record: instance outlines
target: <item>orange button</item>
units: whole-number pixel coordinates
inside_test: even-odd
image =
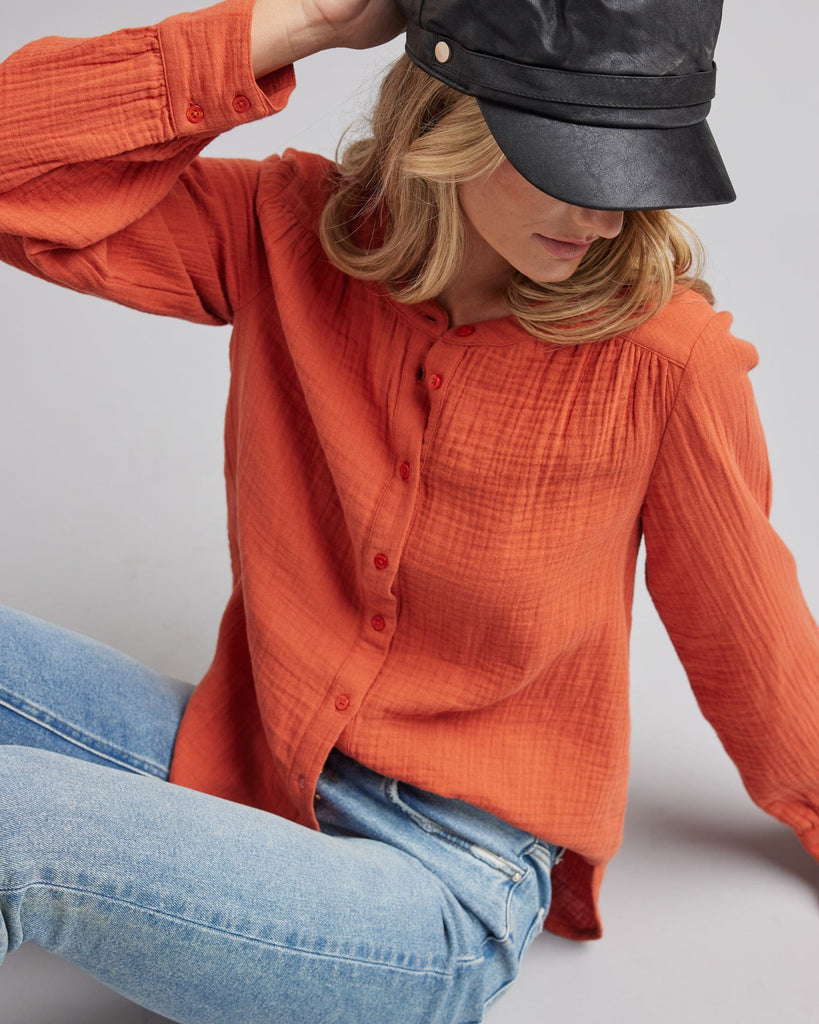
[[[374,615],[371,620],[371,624],[373,629],[380,632],[384,630],[386,626],[386,620],[380,615]]]
[[[192,103],[187,109],[186,114],[187,119],[192,123],[195,124],[199,123],[204,117],[204,112],[203,108]]]
[[[410,473],[410,465],[405,462],[400,465],[399,469],[399,473],[401,477],[405,481],[409,479]]]
[[[429,384],[430,388],[438,390],[442,385],[442,379],[441,375],[436,373],[431,375],[429,379]]]
[[[389,564],[388,557],[384,554],[380,553],[374,557],[374,561],[375,567],[379,570],[383,570],[387,568]]]
[[[475,328],[473,325],[465,324],[458,327],[455,332],[457,336],[465,337],[470,335],[475,332]]]
[[[244,113],[250,108],[251,104],[249,99],[243,95],[237,95],[234,99],[232,105],[234,110],[239,113]]]
[[[351,701],[348,695],[344,694],[337,696],[335,700],[335,708],[340,712],[346,711],[350,706]]]

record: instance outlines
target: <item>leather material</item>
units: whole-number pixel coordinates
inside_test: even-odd
[[[729,202],[736,196],[705,120],[715,91],[716,71],[713,59],[721,18],[723,0],[397,0],[407,17],[407,54],[419,67],[458,90],[476,96],[492,133],[511,163],[541,190],[578,205],[617,209],[697,206]]]
[[[672,127],[696,123],[706,117],[715,91],[716,69],[681,75],[650,75],[596,74],[532,65],[471,51],[454,40],[408,24],[406,50],[414,61],[436,77],[462,92],[507,103],[518,108],[576,120],[580,123],[619,124],[637,127]],[[448,44],[448,59],[443,63],[435,57],[435,46],[442,40]]]
[[[706,121],[676,129],[621,128],[593,126],[537,117],[537,128],[532,128],[533,116],[527,113],[479,100],[482,112],[498,144],[517,171],[543,191],[573,205],[596,209],[661,209],[711,205],[733,201],[735,194]]]
[[[723,8],[720,0],[544,0],[398,0],[409,21],[442,36],[451,35],[469,50],[517,59],[520,63],[604,74],[680,75],[711,68]]]

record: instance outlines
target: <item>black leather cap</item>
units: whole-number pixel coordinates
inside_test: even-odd
[[[407,19],[407,55],[421,68],[458,90],[476,96],[490,131],[513,166],[539,189],[561,200],[585,207],[616,210],[703,206],[731,202],[736,196],[706,121],[715,88],[714,52],[721,18],[722,0],[397,0]]]

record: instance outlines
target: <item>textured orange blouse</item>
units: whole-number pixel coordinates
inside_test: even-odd
[[[636,556],[645,537],[649,588],[699,699],[757,804],[794,828],[809,851],[819,857],[819,634],[799,590],[792,558],[768,523],[769,481],[765,446],[746,372],[757,362],[753,348],[729,334],[730,319],[689,291],[640,328],[602,343],[554,348],[526,334],[512,317],[453,327],[438,304],[402,305],[377,286],[352,280],[328,264],[315,231],[332,177],[325,159],[291,151],[263,162],[196,159],[201,148],[219,132],[282,108],[294,84],[291,67],[254,82],[249,57],[250,0],[229,0],[217,8],[92,40],[45,40],[27,47],[2,66],[3,121],[0,144],[0,256],[31,273],[141,309],[207,323],[233,323],[225,462],[233,583],[214,660],[183,718],[172,767],[173,781],[277,812],[312,827],[315,781],[333,745],[379,772],[474,804],[571,851],[555,871],[550,930],[579,939],[601,934],[595,899],[604,868],[621,841],[628,771],[628,645]]]

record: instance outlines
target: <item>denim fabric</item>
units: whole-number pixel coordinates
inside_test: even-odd
[[[482,1020],[485,1009],[515,977],[522,954],[541,927],[549,905],[554,847],[458,800],[445,799],[374,773],[334,750],[320,779],[316,805],[320,834],[268,813],[168,784],[165,780],[176,729],[191,687],[156,674],[109,648],[29,617],[0,608],[0,957],[29,940],[66,958],[125,996],[182,1024],[466,1024]]]

